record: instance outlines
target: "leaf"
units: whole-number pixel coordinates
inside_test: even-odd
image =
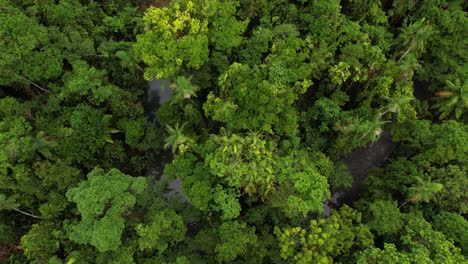
[[[114,142],[110,136],[108,135],[106,135],[102,138],[106,141],[105,142],[113,144]]]
[[[7,198],[8,197],[4,194],[1,194],[0,192],[0,210],[11,210],[18,207],[19,205],[20,204],[15,201],[16,200],[16,196],[14,195]]]

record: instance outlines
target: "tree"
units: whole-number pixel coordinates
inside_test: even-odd
[[[402,246],[406,246],[407,249],[411,249],[410,253],[421,253],[425,255],[427,260],[431,260],[435,263],[462,263],[466,262],[465,258],[460,253],[460,249],[454,246],[453,242],[449,240],[440,232],[434,230],[429,222],[428,222],[418,213],[412,213],[407,215],[407,220],[404,225],[403,232],[400,238]]]
[[[426,261],[430,261],[430,259],[418,257],[408,255],[403,252],[398,251],[395,245],[389,243],[385,243],[383,249],[377,248],[370,248],[360,253],[356,263],[361,264],[366,264],[374,262],[387,264],[394,263],[398,263],[407,264],[414,263],[410,260]]]
[[[414,52],[415,54],[419,54],[425,51],[425,46],[428,40],[435,32],[432,28],[432,26],[426,23],[424,18],[417,21],[403,28],[399,36],[401,43],[400,45],[403,47],[407,47],[406,52],[405,50],[399,59],[400,62],[409,52]]]
[[[0,46],[4,54],[0,60],[0,70],[1,74],[0,81],[0,85],[11,85],[15,83],[23,83],[23,86],[33,85],[34,88],[38,88],[44,91],[45,89],[33,82],[35,82],[58,77],[62,72],[62,64],[61,59],[56,49],[51,48],[47,49],[42,48],[49,42],[47,28],[38,24],[35,20],[27,16],[22,10],[18,8],[10,1],[3,1],[0,5],[0,10],[3,15],[0,21],[0,33],[3,37],[0,41]],[[47,64],[47,68],[42,66]]]
[[[389,112],[394,113],[398,116],[400,113],[402,108],[413,100],[413,98],[409,97],[391,97],[393,98],[388,97],[384,97],[384,98],[387,102],[387,106],[382,109],[384,111],[380,113],[380,116],[382,116]]]
[[[383,131],[382,129],[383,125],[387,121],[382,121],[378,115],[370,118],[363,116],[362,118],[357,110],[358,113],[346,113],[333,127],[339,134],[334,145],[334,152],[338,154],[346,154],[358,147],[363,146],[370,142],[374,142],[379,139]]]
[[[44,219],[43,217],[32,214],[24,211],[17,208],[19,205],[15,200],[16,197],[14,196],[7,197],[6,195],[0,193],[0,210],[13,210],[22,214],[28,216],[35,218]]]
[[[398,208],[398,204],[396,201],[376,200],[369,203],[365,209],[369,212],[366,223],[373,232],[377,235],[391,235],[395,234],[402,228],[403,224],[403,216],[400,212]]]
[[[466,191],[466,177],[462,176],[466,174],[466,161],[467,146],[464,142],[467,134],[466,125],[452,120],[441,124],[432,124],[424,119],[400,125],[399,133],[393,139],[401,143],[400,148],[403,154],[393,158],[385,168],[371,173],[365,180],[370,200],[375,199],[387,199],[398,200],[402,197],[407,197],[406,201],[401,204],[400,208],[410,202],[425,202],[417,206],[430,210],[445,210],[462,213],[467,211],[464,201]],[[405,208],[405,211],[414,209]]]
[[[413,193],[411,199],[410,197],[410,201],[414,202],[418,202],[420,201],[425,202],[429,202],[434,196],[434,194],[441,191],[443,187],[443,185],[439,183],[434,183],[429,180],[427,181],[422,180],[420,177],[416,177],[417,183],[418,184],[414,186],[409,188],[409,192]]]
[[[413,21],[425,18],[428,24],[432,26],[435,31],[429,39],[427,45],[429,53],[424,54],[423,59],[424,66],[419,69],[416,74],[416,78],[420,80],[427,80],[431,82],[430,86],[431,90],[437,90],[442,86],[446,84],[446,80],[466,79],[466,69],[464,66],[468,58],[466,53],[463,52],[463,47],[466,46],[464,34],[466,30],[465,26],[468,21],[463,1],[456,1],[438,2],[432,1],[427,3],[419,2],[417,6],[409,16]]]
[[[139,148],[144,144],[158,150],[162,146],[150,138],[161,138],[155,130],[148,138],[150,129],[146,129],[142,104],[142,88],[145,84],[143,77],[132,73],[132,63],[138,62],[131,52],[139,18],[143,15],[134,3],[120,1],[98,4],[79,1],[39,1],[8,1],[0,2],[0,46],[5,53],[0,59],[0,174],[0,188],[2,202],[1,221],[1,262],[34,263],[58,263],[72,261],[66,258],[74,252],[82,252],[81,258],[76,258],[75,263],[94,263],[97,250],[90,246],[77,244],[69,239],[67,231],[78,222],[75,207],[67,201],[65,194],[71,187],[75,187],[96,164],[108,169],[115,168],[136,174],[143,170],[150,156]],[[4,238],[8,239],[8,243],[22,249],[6,260],[3,253]],[[120,127],[120,120],[131,120],[135,130],[128,129],[129,125]],[[15,235],[11,241],[4,226],[11,227]]]
[[[246,259],[261,260],[255,253],[262,253],[260,252],[256,251],[260,245],[261,241],[257,238],[255,227],[249,226],[246,222],[232,221],[227,221],[218,226],[216,226],[200,231],[192,242],[195,250],[203,252],[204,255],[215,255],[213,261],[224,262],[232,262],[238,260]]]
[[[399,208],[403,207],[404,206],[409,202],[416,203],[421,201],[426,203],[430,202],[430,200],[434,198],[435,193],[439,192],[443,189],[443,185],[439,183],[433,183],[429,180],[430,181],[425,181],[420,178],[421,177],[416,176],[415,178],[417,181],[417,185],[413,186],[409,188],[409,192],[411,193],[411,198],[410,198],[400,205]]]
[[[32,263],[44,263],[54,256],[58,252],[60,245],[60,240],[64,233],[60,229],[60,227],[50,222],[42,222],[38,224],[33,224],[31,228],[26,235],[21,238],[21,247],[24,251],[24,253],[28,259]]]
[[[468,226],[468,222],[463,216],[458,214],[445,211],[443,211],[434,216],[433,222],[433,226],[435,230],[442,232],[448,239],[452,239],[454,242],[454,244],[462,250],[462,254],[466,256],[468,252],[468,233],[459,231],[463,230],[467,230]]]
[[[136,230],[139,237],[139,247],[141,250],[150,249],[156,249],[160,255],[170,246],[174,246],[176,243],[184,240],[186,232],[186,228],[185,223],[181,216],[168,209],[164,209],[150,217],[151,221],[147,224],[141,224],[137,225]]]
[[[123,68],[127,68],[132,74],[136,74],[137,70],[142,71],[144,70],[138,65],[139,61],[132,50],[128,51],[120,50],[115,53],[115,56],[119,58],[121,60],[120,64]]]
[[[448,90],[440,91],[435,94],[439,97],[438,102],[431,107],[439,110],[439,119],[443,119],[453,115],[456,119],[460,119],[468,107],[468,82],[464,81],[463,85],[458,78],[454,83],[448,80],[446,82]]]
[[[391,243],[384,243],[384,249],[371,247],[357,254],[357,263],[370,263],[374,262],[383,263],[465,263],[466,261],[464,256],[460,254],[460,249],[458,248],[440,232],[433,230],[430,224],[418,213],[405,214],[403,228],[398,232],[399,236],[395,244]]]
[[[297,95],[303,92],[307,85],[292,88],[284,84],[271,82],[265,79],[269,77],[260,66],[251,67],[237,63],[233,63],[228,69],[219,79],[219,92],[210,94],[203,106],[206,115],[217,121],[223,122],[229,130],[234,132],[242,130],[254,130],[284,136],[294,136],[297,132],[297,113],[293,106],[294,101],[297,99]]]
[[[180,0],[171,2],[168,7],[158,8],[149,8],[144,18],[146,28],[146,32],[138,37],[135,46],[136,53],[149,67],[145,69],[145,78],[149,80],[157,78],[171,79],[183,71],[196,70],[200,69],[209,60],[209,45],[213,44],[216,49],[225,51],[240,44],[241,40],[241,35],[245,29],[248,21],[238,21],[235,16],[237,1],[207,1],[202,4],[198,1]]]
[[[184,126],[185,128],[186,123],[185,123],[181,126],[178,125],[180,124],[176,124],[175,127],[166,126],[169,134],[167,138],[165,139],[166,145],[165,143],[165,148],[171,147],[173,153],[176,153],[176,150],[180,147],[186,147],[185,144],[189,144],[191,142],[190,138],[189,138],[183,134]]]
[[[49,122],[49,128],[51,132],[51,136],[63,143],[56,150],[60,156],[67,157],[78,163],[85,164],[88,168],[96,164],[95,155],[104,149],[107,144],[113,144],[112,135],[121,132],[113,127],[113,116],[105,114],[102,110],[94,108],[89,105],[83,104],[70,109],[65,109],[60,118]]]
[[[88,173],[88,179],[80,183],[77,187],[69,189],[67,193],[67,197],[69,201],[76,203],[81,216],[81,221],[77,224],[71,226],[69,237],[73,241],[84,244],[90,244],[94,246],[101,252],[116,250],[122,244],[121,237],[125,224],[124,214],[130,214],[130,210],[135,206],[136,200],[136,195],[142,192],[146,186],[146,179],[142,177],[133,177],[123,174],[118,169],[113,169],[106,173],[101,169],[97,168]]]
[[[171,88],[175,91],[172,100],[175,102],[184,101],[182,100],[187,100],[193,97],[196,97],[196,93],[199,89],[198,87],[192,84],[191,84],[190,80],[191,78],[188,79],[182,76],[178,76],[175,82],[170,85]]]
[[[361,223],[360,214],[349,207],[345,206],[333,213],[330,218],[322,218],[311,220],[310,224],[307,228],[299,227],[290,227],[280,228],[276,227],[274,232],[278,241],[282,258],[285,263],[330,263],[341,258],[350,261],[349,256],[350,250],[365,249],[373,244],[373,237],[369,230]]]

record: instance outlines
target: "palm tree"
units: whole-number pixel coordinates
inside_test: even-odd
[[[373,143],[379,138],[383,131],[382,126],[383,128],[384,124],[390,121],[382,121],[379,115],[377,115],[368,120],[364,120],[360,117],[352,116],[350,118],[342,120],[335,124],[334,129],[348,136],[352,136],[354,140],[360,141],[366,138],[366,141],[370,139]]]
[[[406,59],[401,62],[400,63],[398,67],[401,71],[400,76],[402,79],[406,79],[411,80],[414,74],[414,72],[422,67],[419,63],[416,56],[414,54],[410,54],[406,56]]]
[[[119,58],[120,60],[119,64],[124,68],[128,69],[132,74],[136,74],[136,70],[144,71],[143,70],[138,64],[140,62],[139,60],[132,51],[126,51],[120,50],[115,53],[115,56]]]
[[[426,42],[429,38],[435,31],[433,31],[431,26],[424,23],[425,19],[424,18],[410,25],[403,28],[401,33],[399,36],[402,46],[407,47],[407,49],[400,58],[399,61],[400,61],[411,51],[417,54],[424,51]]]
[[[418,201],[429,202],[434,196],[434,194],[442,190],[443,186],[442,184],[438,183],[431,182],[431,180],[425,181],[420,178],[421,177],[416,177],[417,183],[417,185],[410,188],[409,188],[412,193],[413,191],[413,195],[410,200],[413,202],[420,202]]]
[[[104,141],[108,143],[113,144],[114,142],[111,135],[117,133],[122,132],[119,130],[114,128],[108,127],[106,127],[104,131],[103,136]],[[105,115],[102,120],[103,125],[104,124],[108,124],[111,122],[112,116],[113,115]]]
[[[379,114],[382,116],[389,112],[394,113],[397,115],[399,115],[403,106],[404,106],[409,103],[413,100],[413,98],[405,96],[400,96],[389,98],[391,97],[384,96],[384,99],[388,102],[387,106],[381,110],[385,110]]]
[[[443,119],[453,113],[455,114],[455,118],[459,119],[468,107],[468,82],[464,81],[463,86],[458,78],[454,83],[450,81],[446,80],[447,86],[447,90],[440,91],[435,94],[438,96],[439,101],[431,107],[434,108],[438,108],[439,114],[439,119]]]
[[[412,192],[411,198],[404,202],[399,208],[404,206],[405,205],[409,202],[415,203],[420,201],[425,202],[430,202],[431,199],[434,198],[434,194],[442,190],[443,189],[443,185],[439,183],[431,182],[431,180],[425,181],[420,178],[421,177],[416,177],[417,183],[415,186],[409,188],[410,192],[411,194]]]
[[[188,79],[182,76],[178,76],[173,84],[172,82],[170,86],[174,91],[174,95],[173,97],[175,102],[186,100],[190,99],[192,97],[196,97],[196,93],[199,89],[196,85],[192,85],[190,81],[191,77]]]
[[[186,137],[183,133],[183,130],[186,124],[185,122],[182,126],[179,126],[179,124],[177,124],[173,127],[166,125],[169,135],[165,140],[166,144],[165,143],[165,148],[173,147],[172,148],[172,152],[175,153],[178,147],[187,143],[191,142],[190,138]]]

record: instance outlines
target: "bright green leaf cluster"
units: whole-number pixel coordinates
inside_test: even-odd
[[[135,205],[136,199],[135,195],[141,193],[145,189],[146,183],[145,178],[133,178],[124,174],[117,170],[113,169],[106,173],[103,169],[96,168],[88,174],[88,179],[67,192],[67,198],[72,202],[76,203],[82,219],[77,225],[72,226],[70,238],[79,243],[90,244],[96,247],[99,251],[104,252],[117,249],[121,244],[121,238],[123,230],[125,227],[124,214],[129,214],[131,210]]]

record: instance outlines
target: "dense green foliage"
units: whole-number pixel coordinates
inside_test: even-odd
[[[434,0],[299,0],[174,0],[170,1],[0,0],[0,211],[0,263],[412,263],[468,263],[468,98],[467,63],[468,7],[464,1]],[[363,177],[348,169],[347,158],[361,148],[369,149],[384,136],[390,137],[395,147],[389,157]],[[166,79],[173,94],[169,102],[162,105],[148,105],[147,80]],[[352,186],[354,179],[355,198],[339,201],[338,208],[323,207],[327,200]],[[174,157],[164,167],[164,180],[149,174],[154,164],[166,161],[170,151]],[[182,195],[168,195],[167,184],[176,179],[181,181]],[[144,116],[157,109],[157,121]]]

